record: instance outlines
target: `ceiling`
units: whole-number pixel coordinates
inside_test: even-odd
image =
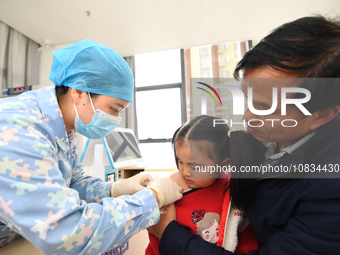
[[[71,43],[83,39],[91,39],[111,47],[123,56],[128,56],[140,53],[177,48],[182,48],[248,39],[259,39],[281,24],[303,16],[314,14],[320,14],[334,17],[340,14],[340,0],[217,0],[0,0],[0,20],[37,42],[43,44],[44,39],[50,39],[53,45]],[[88,17],[87,11],[91,12]]]

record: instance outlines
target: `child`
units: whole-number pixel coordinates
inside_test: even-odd
[[[194,118],[189,121],[177,130],[174,135],[172,141],[176,162],[179,172],[175,173],[171,177],[176,183],[184,189],[183,198],[175,203],[177,219],[178,223],[188,228],[193,234],[197,234],[207,241],[222,246],[231,251],[247,252],[251,250],[258,249],[258,242],[254,233],[241,212],[231,207],[229,191],[229,180],[228,175],[210,171],[202,171],[218,165],[222,169],[228,167],[230,163],[238,168],[243,161],[247,165],[260,165],[264,157],[264,149],[263,145],[252,137],[252,135],[242,131],[235,131],[230,134],[228,125],[213,125],[215,117],[202,115]],[[146,255],[159,254],[158,250],[159,240],[151,234],[149,234],[150,242],[145,252]],[[238,241],[238,236],[243,238]],[[240,235],[237,234],[242,231]]]

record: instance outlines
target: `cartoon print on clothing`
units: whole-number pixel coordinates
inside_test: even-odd
[[[193,234],[198,234],[197,227],[198,229],[198,222],[200,221],[205,222],[205,218],[203,221],[202,220],[206,214],[207,217],[211,213],[215,213],[218,215],[222,215],[222,204],[225,198],[225,191],[224,193],[225,185],[229,179],[226,178],[220,178],[212,185],[206,188],[200,189],[193,189],[183,193],[183,198],[175,202],[177,221],[178,223],[189,230]],[[147,247],[145,251],[145,255],[159,255],[159,239],[153,235],[149,233],[150,242]],[[216,216],[216,222],[220,222]],[[213,226],[213,221],[212,224],[206,228]]]
[[[197,234],[203,238],[205,240],[211,243],[216,244],[219,238],[219,225],[221,218],[219,214],[211,212],[205,213],[205,210],[195,210],[192,212],[193,216],[191,217],[194,224],[197,224]]]
[[[110,189],[112,185],[97,178],[86,176],[78,159],[78,154],[76,146],[76,133],[72,130],[67,132],[57,99],[54,85],[34,91],[28,91],[17,97],[4,98],[0,100],[0,207],[0,247],[5,245],[20,235],[41,249],[44,254],[99,254],[130,239],[138,230],[145,229],[149,221],[156,223],[159,217],[158,205],[151,190],[147,188],[130,196],[110,197]]]

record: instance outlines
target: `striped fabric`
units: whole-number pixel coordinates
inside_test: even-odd
[[[295,152],[304,144],[308,141],[316,134],[317,130],[314,130],[313,132],[305,136],[299,140],[299,141],[292,145],[283,149],[281,152],[275,154],[276,142],[265,142],[263,143],[266,148],[267,146],[267,149],[265,153],[265,159],[263,163],[273,165],[277,163],[282,160],[284,156],[288,154],[291,155]]]

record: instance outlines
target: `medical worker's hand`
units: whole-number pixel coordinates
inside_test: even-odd
[[[163,233],[166,228],[171,221],[176,220],[176,210],[174,204],[171,204],[165,208],[163,213],[160,215],[160,219],[158,223],[148,228],[147,229],[148,232],[154,235],[158,238],[161,239]]]
[[[178,200],[182,198],[182,193],[180,193],[184,190],[179,186],[178,186],[176,182],[169,178],[160,178],[151,182],[148,186],[148,188],[149,188],[157,193],[156,199],[158,200],[159,204],[159,208],[163,207],[163,206],[171,204]]]
[[[117,182],[114,183],[111,188],[111,197],[117,197],[123,195],[132,195],[137,192],[145,188],[153,179],[150,174],[139,174],[124,180]]]

